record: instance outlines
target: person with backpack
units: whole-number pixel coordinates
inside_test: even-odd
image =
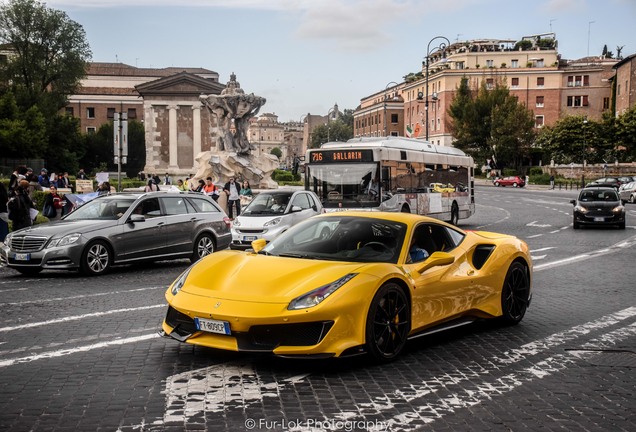
[[[30,209],[35,209],[35,207],[22,183],[15,189],[13,197],[8,202],[7,206],[9,214],[9,218],[13,224],[13,231],[31,226],[33,222],[31,215]]]

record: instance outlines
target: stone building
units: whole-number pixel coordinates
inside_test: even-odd
[[[630,108],[636,105],[636,53],[625,58],[614,65],[616,86],[616,104],[615,108],[617,116],[621,115]]]
[[[200,95],[219,94],[226,87],[218,83],[187,72],[181,72],[174,75],[138,85],[136,89],[143,100],[146,152],[145,172],[150,173],[162,173],[167,172],[173,175],[186,175],[195,172],[198,165],[195,159],[200,152],[210,150],[216,147],[216,134],[217,118],[204,108],[200,100]]]

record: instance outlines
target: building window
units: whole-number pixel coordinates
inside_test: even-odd
[[[67,115],[72,116],[70,117],[74,116],[74,108],[72,107],[66,107],[65,111]]]
[[[608,97],[604,97],[603,100],[603,109],[605,110],[609,109],[610,105],[610,98]]]
[[[537,77],[537,87],[543,87],[545,83],[545,81],[544,77]]]
[[[621,86],[619,83],[617,86],[617,95],[620,95],[621,93]]]
[[[128,111],[128,119],[136,119],[137,117],[137,115],[136,108],[129,108]]]
[[[536,99],[536,107],[544,107],[544,96],[537,96]]]
[[[567,106],[570,107],[575,107],[588,106],[589,104],[588,98],[587,94],[582,96],[568,96],[567,99]]]
[[[494,85],[494,80],[491,78],[487,78],[486,81],[486,88],[490,90],[491,89],[493,89]]]
[[[537,59],[535,65],[535,67],[540,68],[544,67],[544,59]]]
[[[515,59],[511,60],[511,68],[519,68],[519,61],[518,59]]]
[[[494,60],[486,60],[486,66],[489,67],[494,67]]]
[[[512,78],[511,83],[511,87],[514,88],[519,88],[519,78]]]
[[[390,135],[393,136],[397,137],[398,135],[399,137],[399,133],[396,131],[391,131]]]
[[[455,62],[455,68],[458,69],[463,70],[464,68],[464,62]]]
[[[107,118],[109,119],[113,119],[114,117],[115,112],[115,108],[107,108]]]
[[[539,116],[535,116],[535,127],[538,128],[542,128],[544,125],[544,116],[540,115]]]
[[[90,135],[95,134],[96,132],[96,128],[94,127],[87,127],[86,130],[87,134]]]
[[[86,117],[89,119],[94,119],[95,117],[95,108],[93,107],[87,107],[86,110]]]
[[[398,122],[398,114],[391,114],[391,123],[393,124],[397,124]]]

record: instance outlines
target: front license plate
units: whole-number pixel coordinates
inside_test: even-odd
[[[30,259],[30,254],[28,253],[14,253],[13,258],[17,261],[29,261]]]
[[[243,236],[243,241],[253,241],[258,239],[258,237],[256,236]]]
[[[594,220],[596,222],[604,222],[605,220],[605,218],[603,217],[595,217]]]
[[[223,321],[206,319],[202,318],[194,318],[195,324],[197,329],[203,331],[220,334],[230,335],[231,333],[229,322]]]

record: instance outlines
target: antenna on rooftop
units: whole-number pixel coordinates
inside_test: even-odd
[[[558,20],[556,19],[550,19],[549,21],[550,33],[552,33],[552,22]]]

